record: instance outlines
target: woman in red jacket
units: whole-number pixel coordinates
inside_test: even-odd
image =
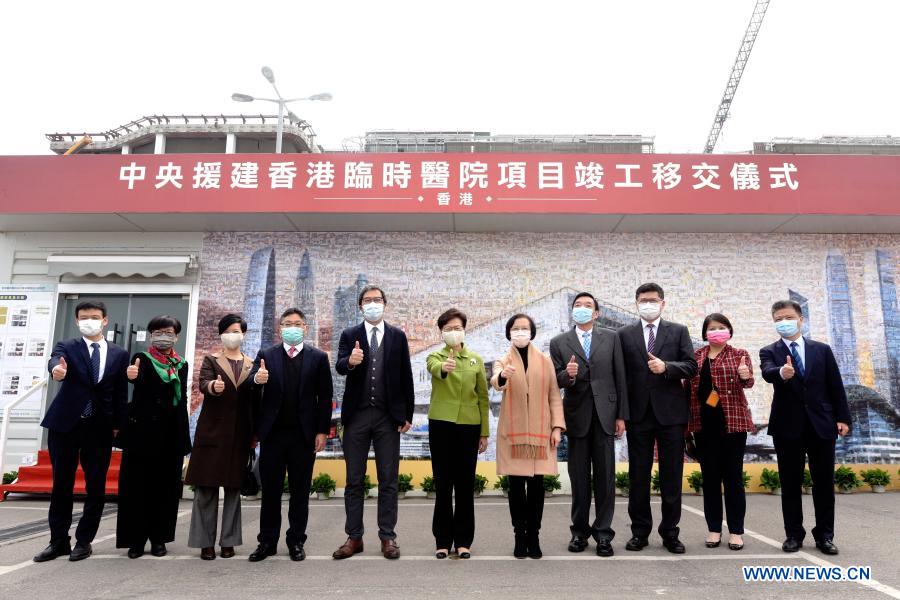
[[[724,484],[725,509],[730,536],[728,547],[733,550],[741,550],[743,546],[744,520],[746,505],[743,477],[743,459],[748,432],[755,431],[744,391],[754,385],[750,355],[746,350],[735,348],[727,343],[733,334],[733,328],[728,318],[719,313],[712,313],[705,318],[702,327],[702,338],[710,344],[695,351],[699,374],[690,380],[690,397],[691,415],[687,431],[694,433],[703,479],[704,510],[709,532],[705,545],[711,549],[720,545],[723,513],[722,504],[722,489]]]

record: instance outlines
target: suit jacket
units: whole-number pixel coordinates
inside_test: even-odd
[[[588,434],[593,417],[592,412],[596,412],[602,427],[607,435],[615,435],[615,419],[629,420],[629,395],[626,384],[626,373],[622,347],[615,331],[594,325],[591,338],[591,354],[588,361],[579,335],[580,330],[573,329],[554,337],[550,343],[550,354],[556,373],[558,386],[564,390],[563,404],[567,433],[571,437],[582,437]],[[578,373],[574,381],[566,371],[566,365],[574,354],[579,367]]]
[[[823,439],[834,439],[837,434],[837,421],[850,425],[851,421],[845,390],[836,360],[829,345],[804,338],[805,347],[804,378],[797,372],[793,378],[784,382],[779,371],[786,363],[789,350],[782,340],[760,349],[761,370],[764,379],[773,385],[774,392],[768,429],[768,434],[774,437],[798,438],[802,435],[806,416],[810,420],[818,436]]]
[[[663,320],[659,321],[655,338],[654,355],[666,363],[666,371],[658,375],[651,372],[648,367],[648,355],[643,335],[643,321],[639,320],[619,329],[617,333],[622,345],[625,361],[631,421],[639,422],[646,418],[650,406],[659,424],[666,426],[688,424],[690,413],[688,395],[681,383],[681,379],[691,379],[697,372],[697,365],[688,329],[683,325]]]
[[[380,342],[384,358],[384,379],[386,394],[385,400],[388,413],[398,426],[412,421],[414,409],[414,385],[407,337],[403,331],[382,321],[384,328]],[[347,376],[341,411],[341,419],[344,424],[351,422],[354,416],[366,401],[365,397],[367,388],[366,375],[369,367],[370,351],[365,322],[343,330],[340,338],[336,366],[336,373]],[[348,362],[351,353],[358,341],[364,354],[363,362],[353,368]]]
[[[276,422],[283,398],[296,402],[297,414],[304,441],[312,447],[316,434],[329,434],[333,402],[333,382],[327,354],[305,342],[303,346],[303,360],[299,389],[285,389],[285,355],[283,344],[279,343],[259,351],[249,376],[253,388],[261,393],[259,401],[255,403],[253,420],[258,440],[264,442]],[[255,384],[255,376],[259,369],[261,359],[265,361],[269,376],[268,382],[263,385]]]
[[[718,392],[728,433],[756,431],[744,390],[752,388],[755,382],[752,372],[753,368],[749,352],[726,344],[717,356],[712,360],[710,372],[714,391]],[[707,398],[699,398],[700,372],[709,355],[711,346],[707,345],[695,351],[695,356],[698,367],[698,374],[684,383],[690,394],[691,415],[688,430],[693,433],[702,429],[701,404],[706,402]],[[748,380],[741,380],[737,372],[742,358],[752,373]]]
[[[60,363],[60,359],[64,357],[68,366],[67,373],[41,424],[44,428],[59,432],[70,432],[76,427],[89,400],[93,401],[94,415],[107,420],[111,429],[121,429],[125,422],[127,401],[127,385],[126,370],[129,364],[127,351],[113,343],[107,341],[107,353],[103,376],[97,384],[93,383],[89,350],[82,337],[58,342],[53,349],[48,365],[48,371],[52,374],[52,369]]]

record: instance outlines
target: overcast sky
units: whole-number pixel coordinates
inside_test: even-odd
[[[150,114],[269,112],[274,105],[233,103],[232,92],[269,96],[272,89],[259,72],[262,65],[271,65],[285,97],[331,92],[335,101],[294,105],[293,111],[311,123],[327,149],[340,149],[343,141],[373,129],[483,130],[503,134],[639,134],[656,136],[656,152],[701,152],[755,2],[751,0],[578,2],[470,0],[395,2],[329,0],[322,2],[214,2],[196,1],[108,2],[60,2],[5,2],[0,27],[0,73],[2,77],[0,154],[49,154],[45,132],[104,130]],[[772,0],[717,150],[727,152],[750,150],[752,142],[787,136],[856,135],[900,135],[900,46],[897,41],[900,1]]]

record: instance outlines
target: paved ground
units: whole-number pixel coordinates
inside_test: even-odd
[[[618,499],[613,559],[595,557],[593,547],[578,556],[567,552],[569,497],[563,496],[547,499],[542,537],[544,560],[516,560],[511,556],[512,538],[506,501],[500,497],[483,497],[476,502],[477,533],[471,561],[433,559],[433,541],[430,535],[431,501],[417,497],[401,501],[398,535],[403,557],[398,561],[385,561],[378,552],[374,499],[366,505],[367,547],[364,553],[346,561],[333,561],[329,555],[343,540],[343,503],[338,499],[321,502],[312,500],[307,562],[291,563],[282,544],[279,555],[253,565],[245,559],[255,546],[259,501],[243,502],[244,543],[233,560],[200,561],[195,550],[186,547],[191,501],[182,501],[177,537],[167,557],[130,560],[114,546],[115,515],[108,516],[102,523],[91,558],[75,564],[62,559],[39,565],[29,559],[47,543],[46,532],[10,539],[12,527],[46,519],[46,500],[15,498],[0,504],[0,541],[0,572],[0,597],[26,594],[30,598],[308,598],[330,596],[381,598],[392,597],[412,598],[465,596],[526,598],[667,597],[700,599],[794,597],[827,598],[900,597],[897,542],[900,531],[900,493],[838,495],[836,541],[842,554],[827,558],[809,545],[800,553],[787,555],[779,549],[783,536],[778,497],[752,494],[748,500],[748,531],[743,552],[704,548],[705,527],[701,498],[685,495],[681,534],[689,552],[680,558],[666,552],[655,538],[642,553],[625,552],[623,545],[629,536],[625,499]],[[841,582],[747,583],[740,572],[743,565],[869,565],[875,583]],[[804,498],[807,516],[813,514],[810,497]]]

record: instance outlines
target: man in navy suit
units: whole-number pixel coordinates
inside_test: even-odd
[[[307,325],[303,312],[297,308],[289,308],[281,315],[280,328],[282,342],[259,351],[250,375],[253,385],[263,393],[255,408],[253,420],[260,446],[259,466],[262,494],[258,547],[248,558],[253,563],[275,554],[281,527],[281,500],[286,469],[290,495],[286,540],[291,560],[304,561],[310,485],[316,453],[324,449],[331,422],[333,385],[330,367],[326,353],[303,342]]]
[[[398,477],[400,453],[400,435],[410,429],[414,407],[414,386],[407,338],[403,331],[386,323],[383,316],[387,301],[383,291],[378,286],[365,286],[359,294],[358,305],[365,318],[363,323],[344,330],[340,338],[336,371],[347,378],[341,413],[343,428],[343,448],[347,474],[345,502],[347,541],[332,554],[335,559],[348,558],[363,550],[363,528],[364,482],[370,445],[374,445],[378,485],[378,521],[382,555],[389,559],[400,558],[395,530],[398,514]]]
[[[53,379],[62,383],[41,424],[48,429],[48,447],[52,465],[53,483],[48,519],[51,532],[50,545],[33,558],[35,562],[44,562],[67,554],[71,561],[83,560],[92,554],[91,544],[97,532],[105,501],[105,488],[113,441],[124,421],[127,402],[127,352],[116,344],[106,341],[103,332],[108,323],[106,306],[101,302],[81,302],[76,306],[75,317],[82,337],[58,342],[54,347],[48,367]],[[86,492],[83,513],[76,530],[76,546],[71,549],[69,533],[72,520],[73,490],[79,459],[85,476]]]
[[[805,463],[807,455],[813,484],[813,497],[816,525],[812,530],[816,545],[823,553],[833,555],[839,552],[833,542],[834,528],[834,472],[836,435],[848,435],[851,419],[841,375],[830,345],[803,338],[801,332],[803,320],[800,304],[790,300],[773,303],[772,314],[780,340],[760,350],[761,371],[764,379],[773,385],[774,391],[768,430],[774,441],[782,490],[782,510],[786,536],[783,546],[784,552],[795,552],[801,549],[806,532],[803,526],[801,491]]]

